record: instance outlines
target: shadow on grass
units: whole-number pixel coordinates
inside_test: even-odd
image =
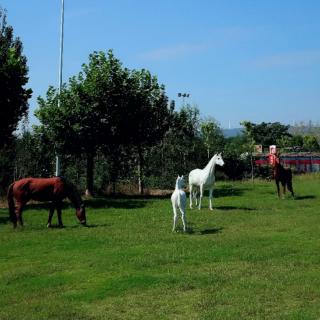
[[[246,188],[242,188],[240,189],[235,187],[231,185],[226,185],[224,186],[214,187],[213,192],[213,197],[215,198],[231,196],[240,196],[244,194],[244,191],[249,190]],[[208,196],[210,192],[206,191],[204,192],[204,196]]]
[[[303,200],[310,199],[314,199],[317,197],[313,195],[306,195],[304,196],[294,196],[296,197],[293,199],[297,200]]]
[[[112,225],[110,224],[100,223],[102,224],[89,224],[85,226],[83,226],[79,224],[69,225],[65,225],[62,227],[61,227],[57,224],[52,224],[50,228],[47,227],[46,224],[36,225],[26,225],[22,227],[18,226],[17,230],[22,230],[31,231],[31,230],[35,231],[54,230],[61,230],[80,229],[84,229],[89,228],[87,229],[96,228],[110,227]]]
[[[214,209],[222,210],[226,211],[237,210],[250,211],[254,211],[257,209],[253,208],[246,207],[230,206],[215,206]]]
[[[108,227],[112,226],[112,224],[102,223],[100,224],[88,224],[84,226],[80,225],[81,224],[75,225],[64,227],[65,228],[71,229],[76,228],[95,228],[104,227]]]
[[[0,217],[0,224],[7,224],[9,221],[9,217]]]
[[[206,229],[201,231],[200,232],[201,235],[215,234],[219,233],[224,229],[221,227],[219,228]]]
[[[220,233],[223,229],[223,227],[212,228],[208,229],[200,230],[196,227],[195,228],[193,223],[189,223],[189,224],[185,233],[185,234],[196,235],[207,235]],[[184,233],[182,228],[181,226],[179,227],[178,225],[177,232],[182,233]]]
[[[147,199],[145,198],[135,198],[121,197],[117,197],[115,198],[94,198],[86,200],[85,201],[86,207],[89,208],[95,208],[93,209],[102,208],[107,208],[126,209],[141,208],[145,207],[146,203],[145,203]]]
[[[143,208],[146,204],[147,199],[161,199],[161,197],[148,197],[142,198],[132,197],[117,197],[113,198],[93,198],[84,200],[85,205],[87,209],[109,208],[124,209]],[[50,202],[45,202],[43,203],[31,203],[26,205],[24,211],[33,210],[42,210],[49,211],[50,207]],[[62,210],[69,209],[75,209],[70,202],[64,201],[62,206]]]

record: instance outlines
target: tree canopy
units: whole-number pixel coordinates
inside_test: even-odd
[[[45,98],[38,97],[39,109],[35,112],[42,125],[37,129],[46,132],[52,139],[52,143],[58,152],[73,154],[86,154],[88,161],[88,188],[92,189],[93,159],[98,150],[107,153],[114,153],[119,146],[130,147],[137,156],[141,170],[144,148],[155,144],[162,139],[164,132],[168,129],[170,112],[167,97],[164,90],[164,86],[159,85],[156,77],[152,76],[148,70],[131,70],[124,68],[119,60],[114,55],[111,49],[106,54],[102,51],[90,54],[88,64],[83,64],[81,72],[76,76],[70,78],[68,84],[64,85],[59,96],[57,89],[50,87]],[[57,105],[60,98],[60,106]]]
[[[250,136],[253,140],[255,144],[260,144],[264,146],[268,146],[271,145],[276,144],[278,140],[285,136],[289,137],[292,135],[288,131],[290,125],[284,125],[278,122],[270,123],[263,122],[259,124],[257,124],[247,121],[243,121],[241,124],[243,125],[246,131],[246,134]]]
[[[12,26],[8,25],[5,11],[0,8],[0,88],[1,92],[0,97],[0,148],[12,140],[13,134],[17,127],[20,120],[27,115],[28,109],[28,100],[31,96],[33,90],[24,88],[28,81],[28,75],[27,58],[22,54],[23,48],[22,43],[19,38],[14,37]]]

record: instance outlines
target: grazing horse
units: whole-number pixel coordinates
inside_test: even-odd
[[[218,165],[223,166],[224,162],[220,154],[215,154],[211,159],[204,169],[196,169],[192,170],[189,174],[189,181],[190,203],[190,207],[192,210],[192,199],[196,194],[192,192],[194,187],[200,189],[199,206],[198,205],[199,211],[201,208],[201,200],[203,196],[203,192],[205,189],[209,189],[209,206],[210,210],[213,210],[212,205],[212,198],[213,188],[215,181],[215,166]]]
[[[86,225],[86,217],[84,204],[79,193],[73,184],[60,177],[53,177],[51,178],[26,178],[13,182],[9,187],[7,196],[10,218],[15,228],[17,224],[23,225],[22,212],[26,204],[29,200],[44,201],[51,201],[48,219],[47,227],[51,227],[51,221],[55,209],[57,209],[58,221],[59,227],[63,227],[61,216],[62,210],[62,202],[67,196],[72,203],[76,210],[76,215],[82,225]]]
[[[283,191],[283,197],[286,192],[286,186],[291,193],[294,198],[294,194],[292,184],[292,173],[290,168],[284,168],[280,163],[280,162],[279,158],[276,158],[274,163],[273,166],[273,175],[276,183],[278,195],[279,199],[280,197],[280,188],[279,183],[283,184],[282,185]]]
[[[176,184],[175,189],[171,197],[171,199],[173,210],[174,215],[173,224],[173,232],[175,231],[178,218],[178,215],[177,210],[179,209],[181,213],[181,217],[183,225],[183,229],[185,233],[186,231],[186,220],[185,216],[186,206],[186,194],[183,190],[184,182],[184,177],[182,176],[178,176],[176,180]]]

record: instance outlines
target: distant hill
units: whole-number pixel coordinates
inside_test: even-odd
[[[243,128],[235,128],[231,129],[222,129],[223,135],[224,133],[225,138],[234,137],[240,135],[244,134],[243,133],[244,128],[243,130]]]

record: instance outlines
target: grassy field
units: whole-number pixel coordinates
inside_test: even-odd
[[[208,199],[203,200],[205,208],[201,210],[186,210],[190,229],[189,234],[172,233],[172,212],[169,198],[151,198],[97,199],[89,201],[87,213],[89,228],[78,226],[73,208],[66,208],[63,213],[64,229],[46,229],[47,213],[45,207],[32,205],[24,212],[25,228],[13,230],[7,219],[7,209],[0,209],[0,319],[215,319],[320,319],[320,176],[304,176],[293,179],[297,198],[293,201],[289,196],[281,201],[276,198],[274,182],[236,183],[217,183],[214,202],[215,209],[211,212],[207,209]]]

